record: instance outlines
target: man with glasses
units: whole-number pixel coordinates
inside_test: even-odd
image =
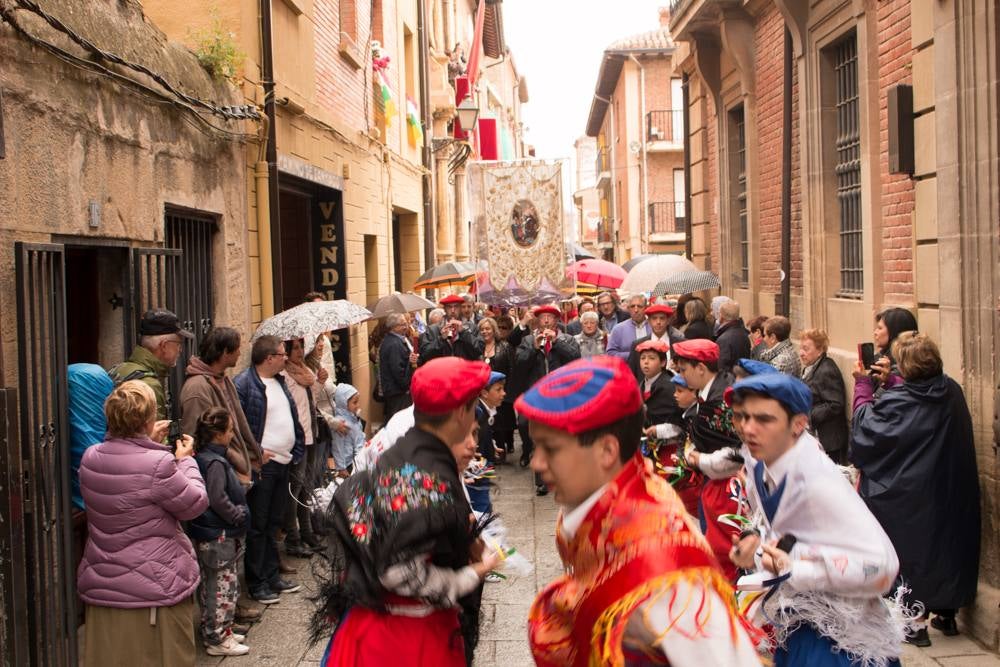
[[[251,598],[264,604],[279,602],[278,594],[297,592],[300,586],[280,578],[280,562],[276,538],[282,527],[286,504],[289,499],[289,464],[296,464],[305,453],[304,431],[298,419],[297,409],[280,373],[285,367],[287,355],[283,342],[275,336],[262,336],[254,342],[251,354],[251,366],[237,376],[234,381],[242,408],[254,437],[263,450],[263,463],[257,480],[247,495],[251,519],[246,541],[246,584]]]
[[[140,336],[139,343],[133,350],[131,355],[126,361],[110,370],[109,374],[117,385],[129,380],[140,380],[152,388],[156,397],[158,420],[170,419],[171,400],[166,381],[169,372],[176,364],[183,349],[184,339],[194,339],[194,335],[181,327],[179,319],[172,311],[159,309],[145,312],[140,322],[139,331]]]
[[[597,308],[600,318],[600,327],[606,334],[610,334],[618,323],[627,321],[630,317],[628,311],[619,307],[619,303],[617,298],[613,292],[604,292],[597,296]]]

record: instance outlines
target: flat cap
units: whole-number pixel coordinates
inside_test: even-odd
[[[784,405],[794,414],[809,414],[812,406],[812,392],[806,384],[797,378],[779,372],[755,375],[739,380],[726,390],[723,398],[728,405],[732,405],[734,401],[741,400],[746,392],[764,395],[778,401]]]
[[[670,305],[660,303],[662,304],[655,304],[648,306],[645,310],[646,317],[656,314],[662,314],[669,317],[674,315],[675,311]]]
[[[574,361],[546,375],[521,396],[515,403],[516,412],[532,421],[575,435],[611,424],[640,410],[643,403],[635,377],[623,359],[611,356],[597,356]]]
[[[716,343],[706,339],[694,339],[677,342],[673,347],[673,353],[675,358],[680,357],[706,363],[717,362],[720,354],[719,348]]]
[[[745,358],[740,358],[737,363],[741,367],[750,375],[755,375],[771,373],[779,373],[780,371],[770,364],[757,360]]]
[[[506,380],[506,374],[496,371],[492,371],[489,376],[488,380],[485,386],[489,387],[495,384]]]
[[[550,314],[560,318],[561,314],[562,314],[559,308],[554,305],[550,304],[540,305],[534,308],[533,315],[537,317],[542,314]]]
[[[490,377],[490,366],[483,361],[470,361],[457,357],[449,356],[432,359],[415,371],[412,378],[410,388],[414,407],[421,412],[430,415],[444,415],[472,401],[486,385]]]
[[[647,340],[636,346],[636,352],[640,354],[645,351],[653,351],[665,354],[670,351],[670,346],[666,340]]]

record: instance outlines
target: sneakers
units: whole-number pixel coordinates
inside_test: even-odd
[[[266,605],[274,604],[279,602],[279,595],[268,587],[264,587],[259,589],[250,591],[249,598]]]
[[[247,623],[253,623],[259,621],[261,616],[261,610],[245,605],[242,600],[236,604],[235,619],[240,622]]]
[[[251,648],[236,641],[233,636],[227,636],[223,642],[217,645],[206,645],[206,654],[213,656],[239,656],[246,655]]]
[[[935,616],[930,622],[931,627],[936,629],[946,636],[955,636],[959,634],[959,632],[956,621],[954,616],[947,617],[943,616]]]
[[[231,626],[231,630],[233,634],[237,634],[242,635],[245,637],[248,633],[251,626],[247,624],[233,623]]]
[[[270,584],[269,587],[274,593],[293,593],[297,592],[301,589],[301,585],[280,578]]]
[[[246,635],[241,633],[231,632],[229,636],[237,642],[242,644],[246,640]]]

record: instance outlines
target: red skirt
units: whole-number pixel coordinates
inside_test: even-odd
[[[459,630],[458,609],[437,610],[425,617],[412,617],[378,612],[362,607],[355,607],[348,612],[334,634],[324,663],[324,667],[422,667],[428,665],[447,667],[466,667],[463,639]]]
[[[733,545],[732,536],[738,536],[740,531],[734,527],[718,522],[719,515],[738,513],[738,503],[730,495],[730,478],[714,480],[706,480],[701,491],[701,509],[705,527],[704,534],[725,575],[730,582],[735,582],[737,570],[728,555]]]

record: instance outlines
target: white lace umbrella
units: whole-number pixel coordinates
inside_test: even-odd
[[[273,335],[283,340],[304,339],[304,347],[307,355],[314,346],[316,337],[323,333],[338,329],[343,329],[371,318],[372,313],[367,309],[345,300],[334,300],[303,303],[275,315],[262,322],[252,337],[253,341],[265,335]]]
[[[655,255],[635,265],[629,272],[618,290],[626,294],[651,293],[660,282],[681,272],[698,270],[696,266],[682,255]]]

